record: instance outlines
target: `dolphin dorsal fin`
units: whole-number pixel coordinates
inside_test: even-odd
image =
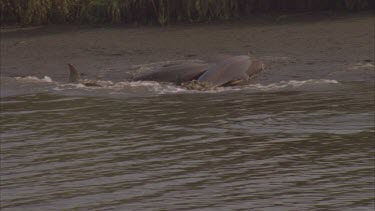
[[[71,64],[70,63],[68,64],[70,72],[69,77],[69,82],[72,83],[78,83],[81,79],[79,71],[77,71],[75,67]]]

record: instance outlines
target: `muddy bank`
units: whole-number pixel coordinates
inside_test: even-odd
[[[83,72],[93,77],[100,75],[106,78],[118,80],[130,74],[132,65],[143,64],[168,60],[195,59],[206,59],[214,55],[223,54],[237,55],[250,53],[261,57],[267,65],[267,71],[256,80],[271,81],[319,78],[346,80],[374,80],[374,15],[370,13],[357,13],[329,17],[325,14],[314,15],[310,14],[290,16],[280,16],[276,18],[262,17],[233,22],[189,25],[179,25],[163,27],[85,26],[80,25],[48,26],[29,28],[9,28],[1,30],[1,73],[3,77],[12,76],[49,76],[58,81],[68,80],[67,63],[73,63]]]

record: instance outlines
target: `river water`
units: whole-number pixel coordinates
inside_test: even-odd
[[[239,87],[232,87],[202,92],[188,90],[168,84],[150,82],[102,81],[105,87],[85,87],[80,85],[57,82],[48,77],[43,78],[29,77],[19,78],[1,77],[1,202],[2,210],[218,210],[374,210],[374,138],[375,126],[374,117],[374,83],[370,80],[355,81],[326,79],[286,80],[270,82],[259,82]]]

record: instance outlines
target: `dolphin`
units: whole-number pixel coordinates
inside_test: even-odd
[[[255,75],[263,70],[264,70],[264,64],[260,61],[256,59],[254,61],[248,56],[241,55],[243,56],[235,56],[225,59],[214,64],[209,67],[197,80],[198,83],[205,84],[209,84],[211,88],[213,88],[221,86],[234,85],[240,82],[247,81]]]
[[[78,83],[81,79],[81,75],[72,64],[69,63],[68,65],[70,73],[69,76],[69,82],[72,83]]]
[[[251,78],[263,70],[264,70],[264,63],[256,59],[252,59],[248,56],[234,56],[224,58],[224,59],[211,64],[201,62],[175,63],[164,65],[155,69],[154,71],[134,77],[131,81],[146,81],[171,82],[183,86],[189,89],[200,89],[205,90],[222,86],[229,86],[238,85],[249,80]],[[86,86],[102,86],[95,80],[81,79],[82,74],[77,71],[73,65],[68,64],[70,72],[69,79],[69,83],[80,83]]]
[[[208,69],[209,65],[204,63],[193,62],[195,63],[177,63],[165,65],[158,68],[150,73],[147,73],[133,78],[134,81],[150,81],[167,82],[171,82],[180,85],[181,83],[198,79],[204,72]]]
[[[78,71],[73,65],[69,63],[68,65],[70,73],[69,76],[69,83],[80,83],[86,86],[100,86],[102,85],[98,84],[97,80],[93,80],[83,79],[81,77],[83,74]]]
[[[199,62],[195,62],[191,63],[175,63],[164,65],[149,73],[146,73],[139,76],[134,77],[131,81],[147,81],[168,82],[174,83],[177,85],[190,81],[195,80],[206,71],[209,66],[208,64]],[[80,83],[86,86],[100,86],[100,84],[95,80],[81,79],[82,74],[71,64],[68,64],[69,70],[70,71],[69,78],[69,83]]]

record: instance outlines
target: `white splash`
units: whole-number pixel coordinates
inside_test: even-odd
[[[272,83],[267,85],[257,84],[250,84],[245,86],[246,89],[255,89],[263,91],[275,90],[287,88],[293,88],[305,86],[309,86],[323,84],[336,84],[340,83],[336,80],[322,79],[311,79],[307,80],[299,81],[295,80],[285,81],[281,81],[276,83]]]
[[[60,92],[74,90],[79,92],[81,91],[93,93],[122,94],[130,94],[134,95],[147,93],[150,94],[162,94],[185,93],[218,93],[232,91],[270,91],[290,89],[294,89],[299,87],[318,88],[323,84],[339,84],[338,80],[318,79],[313,79],[297,81],[298,80],[283,81],[267,84],[250,84],[242,86],[224,87],[219,87],[212,89],[202,91],[189,89],[169,83],[161,83],[153,81],[125,81],[117,82],[102,80],[94,81],[99,86],[86,86],[80,83],[75,84],[71,83],[66,83],[54,82],[50,77],[46,76],[40,78],[33,76],[29,76],[25,77],[15,77],[16,80],[30,83],[39,83],[43,84],[47,83],[53,85],[52,90]]]
[[[122,93],[120,92],[138,93],[136,92],[143,93],[148,92],[156,94],[186,93],[217,93],[229,91],[239,91],[243,90],[260,91],[271,91],[302,87],[319,87],[316,85],[329,84],[339,84],[338,80],[318,79],[308,79],[310,80],[296,81],[298,80],[282,81],[276,83],[266,84],[250,84],[243,86],[223,87],[219,87],[207,90],[202,91],[189,89],[169,83],[161,83],[153,81],[124,81],[120,82],[104,81],[97,81],[98,86],[86,86],[82,84],[59,84],[56,90],[73,89],[78,89],[91,91],[100,90],[107,90],[111,93]]]
[[[357,63],[350,66],[349,69],[353,70],[364,69],[371,69],[375,70],[374,67],[375,69],[375,65],[373,63],[367,62],[365,63]]]
[[[108,86],[103,86],[103,88],[116,90],[119,91],[123,90],[128,91],[147,91],[154,92],[158,94],[175,93],[182,92],[186,92],[187,90],[181,87],[168,83],[161,83],[153,81],[122,81],[124,82],[120,82],[114,83]]]
[[[41,79],[37,77],[33,76],[28,76],[26,77],[15,77],[16,80],[19,80],[29,82],[43,82],[52,83],[53,81],[50,77],[46,76],[45,76],[42,78]]]

